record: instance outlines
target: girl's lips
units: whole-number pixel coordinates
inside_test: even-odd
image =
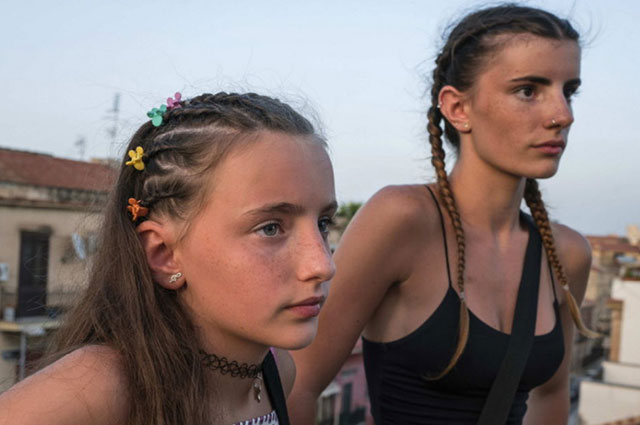
[[[290,305],[286,307],[287,310],[302,318],[306,319],[318,316],[323,302],[324,302],[325,297],[312,297],[304,300],[295,304]]]
[[[321,308],[321,304],[317,303],[317,304],[300,305],[292,306],[288,307],[287,310],[300,317],[306,319],[312,318],[318,316]]]
[[[546,154],[552,155],[556,155],[562,153],[564,149],[564,148],[560,146],[542,145],[541,146],[537,146],[536,149]]]
[[[553,155],[557,155],[563,152],[565,146],[565,142],[561,140],[554,140],[546,142],[533,146],[538,150],[546,154]]]

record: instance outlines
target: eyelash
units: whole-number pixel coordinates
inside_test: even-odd
[[[271,238],[278,236],[282,231],[282,225],[278,222],[269,222],[258,228],[256,232],[261,234],[266,237]],[[327,237],[331,226],[335,224],[333,217],[322,217],[318,222],[318,228],[325,238]],[[265,233],[266,229],[274,226],[278,229],[278,233],[271,235]],[[324,230],[322,227],[323,223],[325,225]]]
[[[261,233],[263,236],[271,238],[276,236],[282,231],[282,227],[280,223],[276,222],[270,222],[263,225],[257,229],[256,230],[257,233]],[[274,226],[278,229],[278,233],[274,235],[271,235],[265,234],[265,230],[270,227]]]
[[[568,87],[570,88],[566,88],[564,92],[565,93],[565,97],[570,101],[574,98],[579,94],[579,87]]]
[[[335,223],[335,221],[333,217],[324,217],[319,220],[319,228],[321,232],[325,238],[328,236],[330,229]],[[326,223],[326,227],[324,231],[321,227],[320,229],[320,223]]]
[[[521,86],[517,88],[516,88],[514,92],[518,95],[522,96],[525,100],[530,100],[535,93],[535,86],[531,85],[524,85],[526,86]],[[523,94],[525,90],[530,90],[532,94],[528,96]]]
[[[520,95],[525,100],[530,100],[534,96],[536,91],[536,87],[532,85],[527,85],[516,88],[513,92],[517,95]],[[566,99],[570,102],[573,98],[579,94],[579,87],[566,87],[563,91]],[[531,90],[531,95],[525,95],[524,92],[526,90]]]

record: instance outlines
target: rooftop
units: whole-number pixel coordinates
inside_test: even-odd
[[[593,250],[605,251],[619,253],[625,253],[640,254],[640,245],[635,245],[629,242],[628,238],[616,236],[588,236],[586,237],[591,245]]]
[[[55,157],[51,155],[10,149],[6,148],[0,148],[0,182],[46,187],[95,191],[109,191],[116,177],[116,170],[103,163],[79,161]]]
[[[601,244],[603,243],[608,244],[625,243],[629,242],[627,238],[622,236],[614,235],[606,235],[602,236],[592,235],[587,235],[586,237],[591,244]]]

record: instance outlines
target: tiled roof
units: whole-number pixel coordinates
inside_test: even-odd
[[[640,246],[631,244],[627,238],[613,235],[611,236],[588,236],[586,237],[594,250],[624,253],[635,253],[640,254]]]
[[[624,418],[626,419],[617,420],[600,424],[597,425],[640,425],[640,416],[633,416],[635,417]]]
[[[607,243],[605,244],[628,243],[628,239],[625,237],[614,235],[599,236],[593,235],[587,235],[586,237],[588,241],[592,244]]]
[[[631,253],[640,254],[640,246],[634,245],[628,243],[624,243],[610,244],[602,243],[604,244],[592,244],[592,247],[601,251],[606,251],[620,253]]]
[[[109,191],[116,177],[116,171],[112,168],[105,164],[79,161],[54,157],[50,155],[16,150],[0,148],[0,182],[6,182],[38,186],[99,191]]]

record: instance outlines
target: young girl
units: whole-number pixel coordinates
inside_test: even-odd
[[[326,238],[329,224],[336,209],[332,168],[323,140],[316,134],[310,122],[282,102],[258,94],[205,94],[186,101],[173,100],[148,114],[151,119],[132,136],[111,201],[106,208],[100,249],[94,258],[87,291],[56,337],[60,359],[0,396],[0,423],[47,424],[288,424],[284,397],[292,385],[295,372],[290,358],[271,351],[270,346],[296,350],[309,344],[316,333],[316,317],[326,294],[326,282],[335,274]]]
[[[568,380],[574,321],[587,335],[576,304],[582,300],[590,266],[590,249],[585,239],[567,226],[550,223],[535,180],[555,175],[574,119],[570,102],[580,83],[580,48],[577,33],[568,22],[542,10],[510,4],[480,10],[465,17],[452,29],[434,68],[428,129],[437,181],[434,185],[393,186],[382,189],[358,213],[343,236],[335,257],[338,272],[332,283],[331,294],[321,314],[318,336],[311,346],[293,355],[299,372],[290,403],[295,424],[312,424],[315,400],[341,366],[359,336],[363,334],[363,351],[373,417],[377,424],[477,424],[509,347],[510,335],[529,337],[530,349],[516,342],[513,347],[525,361],[511,393],[498,389],[497,400],[504,405],[502,420],[490,415],[490,424],[567,424],[569,404]],[[441,128],[458,156],[449,176],[446,171]],[[523,197],[534,218],[519,212]]]

